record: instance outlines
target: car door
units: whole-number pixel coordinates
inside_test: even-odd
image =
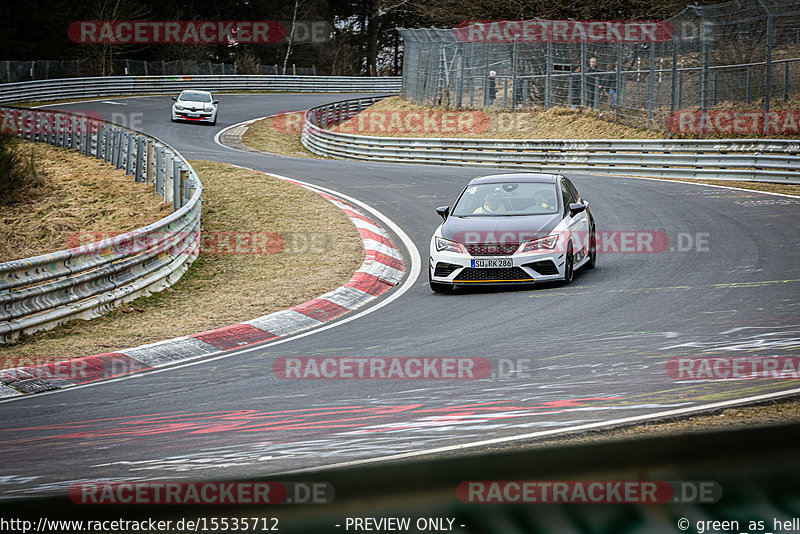
[[[585,210],[572,216],[569,209],[569,204],[578,202],[579,199],[573,194],[573,188],[568,187],[565,179],[561,179],[560,185],[564,208],[564,221],[572,242],[576,263],[580,262],[588,252],[589,238],[589,217]]]

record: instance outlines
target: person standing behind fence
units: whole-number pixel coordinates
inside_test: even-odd
[[[488,107],[493,106],[496,96],[497,92],[496,79],[496,71],[492,70],[489,72],[487,92],[488,98]]]
[[[581,104],[581,78],[580,74],[581,68],[579,64],[573,71],[573,73],[570,77],[570,100],[569,104],[573,109]]]
[[[587,91],[586,105],[591,108],[595,108],[597,103],[596,96],[597,94],[598,78],[597,72],[599,72],[596,67],[597,61],[596,57],[591,57],[589,63],[586,73],[586,93]]]
[[[598,87],[604,91],[604,95],[606,94],[610,96],[611,106],[611,111],[616,111],[617,103],[617,88],[618,66],[614,64],[613,71],[607,74],[602,81],[602,85]]]

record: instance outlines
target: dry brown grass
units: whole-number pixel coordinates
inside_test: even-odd
[[[0,206],[0,262],[33,256],[68,248],[68,238],[76,232],[95,232],[122,233],[154,222],[170,213],[170,206],[166,206],[161,198],[152,194],[152,190],[109,164],[80,154],[76,151],[23,140],[18,148],[26,155],[32,153],[37,174],[44,184],[31,190],[20,201]]]
[[[249,126],[242,138],[242,142],[246,145],[260,151],[297,157],[314,158],[323,159],[305,149],[300,140],[300,128],[293,125],[302,125],[303,110],[264,119],[255,122]]]
[[[123,306],[106,316],[90,321],[73,321],[52,331],[25,337],[17,345],[0,347],[0,358],[33,358],[40,362],[54,361],[112,351],[225,326],[291,307],[338,287],[347,281],[363,260],[363,247],[359,234],[344,213],[320,196],[299,186],[259,173],[224,164],[205,161],[192,161],[204,185],[203,232],[241,231],[246,232],[277,232],[288,237],[285,249],[281,253],[253,255],[202,254],[180,281],[171,288]]]
[[[380,136],[437,138],[444,137],[472,138],[525,139],[567,139],[606,138],[618,139],[639,138],[662,138],[662,134],[655,131],[631,127],[601,119],[601,114],[594,111],[556,107],[546,110],[542,109],[526,112],[509,112],[498,109],[452,111],[472,118],[465,128],[456,127],[453,131],[426,131],[412,132],[396,129],[382,131],[365,131],[361,133],[357,116],[334,130]],[[405,113],[414,112],[445,111],[444,108],[432,108],[415,104],[396,96],[379,101],[370,107],[370,112],[380,111]]]

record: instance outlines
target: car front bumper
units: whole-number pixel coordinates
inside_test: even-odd
[[[429,268],[432,281],[461,285],[530,283],[564,279],[565,257],[564,252],[555,251],[550,253],[544,252],[529,253],[499,256],[473,256],[469,254],[443,251],[437,251],[431,246],[429,261]],[[492,259],[511,260],[511,266],[499,268],[479,268],[473,267],[473,260],[490,260]]]

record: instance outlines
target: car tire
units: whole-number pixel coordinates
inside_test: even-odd
[[[450,293],[453,289],[453,284],[449,283],[436,282],[432,281],[430,270],[430,267],[428,270],[429,280],[429,284],[432,291],[436,293]]]
[[[565,272],[564,276],[563,285],[567,285],[571,283],[574,277],[574,258],[573,249],[571,240],[568,245],[566,254],[565,259]]]
[[[586,269],[593,269],[596,267],[597,255],[597,251],[596,234],[595,229],[593,226],[590,231],[589,242],[589,259],[585,265]]]

